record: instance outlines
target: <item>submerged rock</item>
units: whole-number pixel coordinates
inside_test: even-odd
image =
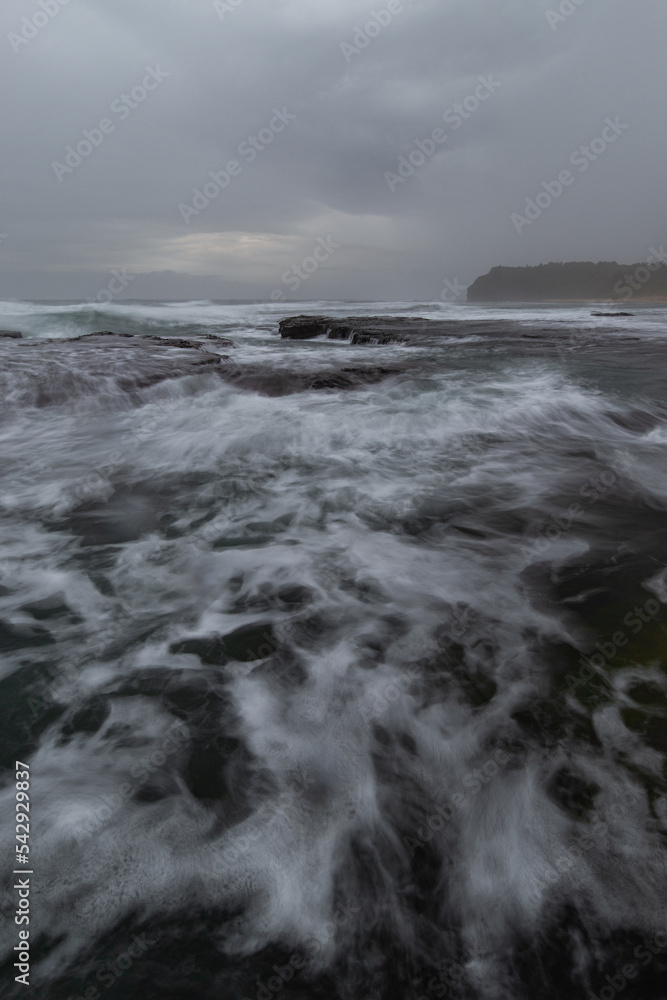
[[[271,623],[256,623],[241,627],[223,637],[223,643],[226,652],[231,659],[241,662],[251,662],[266,658],[274,653],[278,646],[278,642]]]
[[[4,351],[5,362],[0,373],[0,395],[10,398],[12,406],[27,405],[38,407],[71,403],[77,397],[103,396],[126,393],[136,401],[135,393],[167,380],[202,374],[215,374],[229,358],[219,348],[228,346],[222,339],[196,338],[185,340],[179,338],[138,336],[107,331],[100,331],[73,338],[30,338]]]
[[[0,732],[0,769],[13,770],[16,759],[24,761],[38,746],[42,733],[65,712],[64,706],[56,703],[53,692],[51,663],[37,663],[30,665],[24,662],[21,668],[0,679],[0,700],[6,713]]]
[[[267,658],[275,653],[278,643],[273,627],[271,623],[256,623],[243,626],[224,636],[215,633],[210,635],[185,639],[171,645],[170,652],[177,654],[193,654],[199,656],[200,660],[207,665],[224,666],[230,660],[241,662],[250,662]]]
[[[28,648],[55,644],[55,640],[48,629],[32,623],[12,623],[8,621],[0,620],[0,649],[5,653],[20,651]]]
[[[0,330],[0,338],[13,339],[22,339],[23,337],[22,333],[17,331]]]
[[[133,334],[123,333],[116,333],[112,331],[98,331],[87,334],[81,335],[75,338],[71,338],[72,340],[77,341],[83,340],[92,337],[115,336],[119,337],[132,338]]]
[[[384,367],[378,366],[347,366],[340,369],[329,367],[316,371],[292,371],[270,365],[253,365],[243,369],[235,365],[230,367],[223,364],[216,373],[239,388],[270,396],[279,396],[314,390],[332,391],[357,389],[364,385],[377,383],[388,377],[399,374],[404,370],[403,366]]]
[[[157,344],[184,349],[205,350],[209,347],[234,347],[234,343],[229,339],[212,334],[200,334],[193,338],[186,338],[154,335],[141,336],[129,333],[117,333],[113,331],[98,331],[71,338],[68,342],[78,342],[103,337],[113,337],[129,339],[139,346],[145,346],[149,344]]]
[[[174,654],[186,654],[198,656],[202,663],[213,666],[223,666],[228,662],[228,658],[222,637],[217,634],[203,636],[182,640],[170,646],[170,652]]]

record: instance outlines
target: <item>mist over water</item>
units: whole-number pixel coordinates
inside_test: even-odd
[[[107,306],[0,303],[0,326],[24,331],[24,340],[0,341],[2,483],[0,489],[0,641],[4,648],[0,693],[4,834],[13,841],[14,760],[30,762],[33,890],[30,930],[33,990],[44,1000],[83,996],[91,985],[108,998],[286,998],[516,1000],[609,997],[661,1000],[667,956],[666,870],[667,403],[664,376],[665,310],[637,306],[631,318],[592,318],[590,307],[517,309],[420,303],[275,305],[194,302]],[[336,316],[405,315],[448,321],[434,334],[392,345],[280,341],[276,323],[300,311]],[[11,857],[5,857],[2,942],[6,996],[21,996],[12,968],[15,935]],[[72,339],[97,330],[175,339],[168,342]],[[195,338],[197,349],[175,345],[178,338]]]

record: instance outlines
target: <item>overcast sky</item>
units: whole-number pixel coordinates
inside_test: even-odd
[[[288,299],[438,300],[447,280],[466,284],[495,264],[517,265],[572,259],[639,261],[667,240],[665,181],[667,3],[661,0],[338,0],[68,0],[3,0],[0,21],[3,156],[0,219],[0,296],[14,298],[89,298],[108,285],[114,269],[132,277],[118,298],[258,298],[284,293]],[[319,247],[320,264],[295,295],[284,276]],[[540,191],[543,209],[528,225],[516,220]],[[572,176],[560,195],[554,182],[564,169]],[[574,152],[596,141],[589,155]],[[210,172],[227,185],[221,191]]]

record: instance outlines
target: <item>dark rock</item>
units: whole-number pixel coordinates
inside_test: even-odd
[[[279,601],[289,606],[294,606],[301,607],[312,602],[314,599],[313,591],[309,588],[301,585],[285,585],[278,591],[277,596]]]
[[[101,331],[88,334],[82,335],[76,338],[71,338],[77,341],[85,339],[89,337],[110,336],[114,336],[132,339],[132,335],[125,333],[116,333],[112,331]]]
[[[23,336],[21,332],[14,331],[0,330],[0,338],[13,339],[22,339]]]
[[[162,337],[157,335],[155,336],[136,338],[142,341],[148,341],[166,346],[184,349],[193,349],[197,350],[202,346],[198,341],[181,338]]]
[[[633,313],[625,312],[607,312],[595,311],[591,313],[592,316],[601,317],[630,317],[634,315]]]
[[[193,796],[201,800],[220,800],[225,798],[232,792],[229,786],[228,775],[230,758],[241,755],[243,749],[238,740],[230,737],[209,735],[207,734],[194,740],[191,748],[190,757],[183,776],[185,781]]]
[[[260,623],[243,626],[223,637],[224,648],[230,658],[242,662],[250,662],[266,658],[274,653],[278,645],[271,623]]]
[[[219,336],[215,334],[207,333],[200,336],[205,340],[213,341],[218,345],[228,347],[236,347],[235,343],[227,338]]]
[[[18,650],[54,644],[55,640],[49,631],[41,626],[29,624],[15,624],[0,621],[0,650],[7,652],[14,652]]]
[[[173,680],[174,672],[167,668],[154,667],[136,670],[126,677],[111,683],[105,693],[117,697],[135,697],[139,696],[151,698],[160,697]]]
[[[628,694],[630,698],[638,704],[649,707],[661,709],[667,711],[667,695],[659,688],[653,684],[645,682],[641,682],[634,685],[628,689]]]
[[[268,544],[271,540],[270,536],[226,536],[215,540],[212,545],[213,551],[218,551],[230,548],[245,547],[258,547]]]
[[[654,749],[661,753],[667,752],[667,727],[663,716],[653,716],[647,712],[631,708],[623,708],[620,714],[625,726],[632,732],[641,738]]]
[[[15,760],[26,761],[37,747],[42,733],[64,713],[65,708],[53,701],[51,678],[53,674],[53,664],[40,663],[30,666],[25,666],[0,680],[0,699],[4,713],[3,725],[0,729],[0,768],[14,769]]]
[[[213,726],[226,714],[228,698],[220,686],[220,671],[196,671],[189,668],[184,670],[157,666],[133,671],[125,677],[111,683],[103,693],[106,697],[123,698],[137,696],[160,700],[169,713],[178,719],[192,724],[196,731],[203,726]],[[186,640],[171,647],[172,651],[189,652],[207,655],[206,640],[211,636],[198,639]],[[131,727],[112,726],[108,731],[108,736],[119,734],[123,739],[122,745],[145,745],[144,742],[128,742],[123,732],[133,735]],[[183,648],[190,642],[199,642],[197,647]]]
[[[404,339],[398,334],[393,334],[389,332],[383,332],[380,330],[367,329],[354,331],[349,341],[354,345],[365,344],[387,345],[394,343],[403,343]]]
[[[107,700],[95,695],[88,703],[81,708],[63,725],[62,734],[67,739],[77,733],[85,733],[92,734],[99,730],[110,714],[110,708]]]
[[[411,335],[434,331],[440,324],[418,317],[395,317],[389,316],[349,317],[340,319],[318,316],[298,316],[285,318],[279,324],[279,331],[282,338],[302,340],[323,336],[330,340],[342,340],[354,344],[378,344],[403,343],[409,340]]]
[[[176,654],[188,654],[197,655],[204,664],[216,666],[224,666],[228,661],[224,644],[221,636],[217,634],[186,639],[171,645],[170,652]]]
[[[410,324],[410,319],[406,320],[398,317],[376,317],[346,318],[342,320],[335,320],[329,317],[310,316],[298,316],[282,320],[279,325],[279,331],[283,339],[294,339],[301,340],[324,336],[331,340],[341,340],[353,343],[366,343],[370,342],[385,343],[400,341],[400,337],[390,332],[387,327]]]
[[[71,621],[79,622],[81,619],[71,611],[66,602],[64,595],[61,593],[56,593],[46,598],[22,606],[21,610],[30,614],[36,619],[40,621],[60,617],[68,617]]]
[[[301,661],[290,651],[282,650],[274,656],[255,667],[252,672],[252,676],[260,676],[276,682],[279,684],[293,689],[305,683],[308,677],[307,669]]]
[[[480,671],[476,673],[468,675],[463,674],[460,679],[463,692],[465,697],[474,708],[480,708],[488,704],[493,698],[497,692],[498,686],[493,678],[488,677]]]
[[[132,341],[136,347],[145,347],[150,344],[157,344],[185,349],[201,350],[211,346],[234,347],[234,343],[228,339],[212,334],[198,334],[196,338],[190,339],[185,338],[154,335],[137,335],[129,333],[119,333],[112,331],[96,331],[73,338],[69,338],[67,343],[79,342],[101,337],[114,337]],[[3,335],[20,337],[22,334],[14,334],[7,332]]]
[[[550,798],[554,801],[575,820],[587,819],[594,807],[596,797],[600,790],[599,784],[588,781],[572,771],[567,767],[561,767],[552,777],[547,787],[547,792]]]
[[[401,373],[405,369],[397,366],[393,368],[376,366],[348,367],[337,370],[330,367],[318,372],[294,372],[268,365],[255,365],[242,369],[235,366],[231,369],[224,365],[216,369],[216,373],[240,388],[274,397],[315,390],[335,391],[340,390],[350,390],[380,381],[387,377]]]
[[[286,632],[291,640],[298,646],[303,646],[310,648],[321,646],[327,640],[331,640],[331,636],[335,633],[338,622],[320,612],[316,612],[306,618],[290,622],[286,628]]]
[[[221,374],[227,358],[221,356],[218,348],[225,345],[224,341],[207,338],[187,340],[117,334],[109,330],[67,339],[33,339],[29,342],[31,351],[44,351],[49,361],[49,374],[47,378],[37,366],[27,373],[22,391],[28,404],[40,407],[68,402],[77,396],[96,395],[100,375],[109,376],[119,392],[132,394],[165,381],[190,375]]]
[[[177,714],[187,719],[195,712],[206,711],[209,703],[216,694],[207,687],[202,685],[199,679],[190,683],[182,680],[177,676],[170,684],[171,686],[165,691],[163,696],[173,714]]]
[[[68,531],[82,539],[84,545],[88,546],[120,544],[136,540],[145,534],[157,530],[159,523],[159,516],[154,497],[139,493],[133,493],[119,489],[106,501],[98,501],[80,505],[68,517],[56,523],[59,529]]]
[[[297,609],[312,603],[315,599],[315,594],[310,588],[295,584],[283,586],[276,590],[270,585],[266,584],[260,587],[258,593],[242,593],[238,595],[231,605],[231,611],[235,613],[260,612],[265,612],[276,609],[283,611]]]
[[[655,428],[660,423],[659,419],[649,412],[637,409],[633,409],[620,413],[609,413],[609,418],[617,425],[627,430],[643,434],[647,433]]]
[[[305,339],[310,339],[327,334],[328,329],[332,322],[330,318],[314,316],[302,316],[286,318],[279,323],[279,332],[283,338],[300,340]]]
[[[271,623],[257,623],[243,626],[224,636],[217,634],[181,640],[170,647],[171,653],[197,654],[203,663],[210,665],[223,666],[230,660],[241,662],[250,662],[267,658],[274,654],[278,645]]]
[[[353,389],[365,384],[371,384],[382,380],[390,375],[399,373],[397,369],[393,369],[376,367],[377,368],[345,368],[338,372],[317,376],[310,383],[309,388],[317,390],[330,390]]]

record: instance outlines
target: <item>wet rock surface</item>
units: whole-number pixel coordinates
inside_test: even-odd
[[[405,342],[415,335],[433,331],[433,321],[420,318],[388,317],[379,316],[363,317],[351,317],[339,320],[323,316],[298,316],[284,319],[279,323],[279,332],[283,339],[303,340],[324,337],[331,340],[344,340],[354,344],[388,344]]]
[[[107,330],[68,339],[24,339],[3,351],[0,379],[0,390],[9,406],[26,404],[39,407],[63,404],[75,398],[110,392],[115,395],[137,392],[167,380],[194,374],[202,374],[219,367],[231,342],[223,338],[203,336],[186,340],[174,337],[136,336]]]
[[[5,354],[5,366],[18,400],[40,407],[61,404],[75,396],[94,396],[99,390],[131,395],[166,381],[192,375],[213,374],[241,389],[267,396],[283,396],[301,392],[353,390],[401,373],[406,365],[332,364],[294,368],[272,362],[238,363],[230,352],[234,347],[232,340],[214,335],[202,335],[186,339],[159,335],[138,336],[110,331],[99,331],[74,338],[53,340],[31,339],[12,346]],[[382,342],[379,330],[376,342]]]
[[[540,324],[527,324],[515,319],[460,318],[434,319],[412,316],[365,316],[340,318],[299,315],[282,319],[279,323],[279,332],[282,339],[299,341],[316,339],[347,342],[352,345],[376,345],[437,346],[446,338],[456,339],[487,338],[491,341],[503,340],[505,344],[534,340],[541,348],[553,344],[570,349],[574,346],[608,346],[611,335],[617,343],[631,340],[632,329],[629,324],[621,335],[618,325],[572,328],[567,330],[567,340],[563,336],[563,327],[550,321]],[[621,313],[599,313],[616,319]]]
[[[257,365],[242,368],[231,363],[222,365],[218,373],[224,379],[243,389],[269,396],[282,396],[300,392],[354,390],[363,386],[377,383],[393,375],[398,375],[404,370],[404,366],[384,366],[372,365],[346,366],[339,369],[330,367],[315,371],[300,372],[287,370],[270,365]]]
[[[546,324],[538,329],[528,328],[514,320],[432,320],[416,317],[373,316],[336,319],[323,316],[299,316],[282,319],[277,327],[282,340],[320,340],[306,348],[320,353],[293,363],[293,346],[269,360],[264,357],[239,362],[234,341],[214,333],[197,331],[186,337],[99,331],[65,339],[19,338],[18,334],[1,339],[0,391],[9,407],[27,404],[39,407],[61,405],[75,398],[109,394],[137,399],[142,391],[167,381],[194,375],[214,375],[240,389],[272,398],[300,393],[354,391],[397,376],[420,377],[429,372],[429,361],[402,348],[436,348],[448,343],[477,351],[484,340],[484,349],[501,352],[514,347],[541,357],[579,349],[594,352],[604,344],[609,351],[608,334],[613,332],[615,353],[634,348],[636,338],[605,328],[581,331],[564,340],[562,328]],[[349,354],[323,353],[321,340],[353,346],[387,347],[387,364],[371,363],[361,355],[358,363],[350,364]],[[398,347],[401,351],[400,361],[390,349]]]

